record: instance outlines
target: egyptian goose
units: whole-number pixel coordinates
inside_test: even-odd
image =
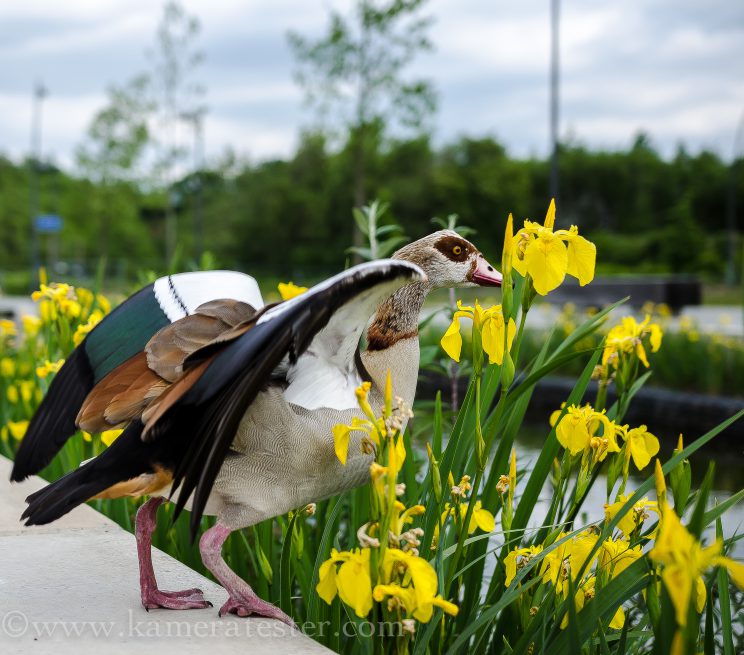
[[[203,562],[230,594],[219,613],[258,614],[293,624],[277,607],[261,599],[226,565],[220,551],[230,532],[367,483],[371,456],[361,453],[361,439],[353,439],[345,466],[335,456],[331,427],[361,415],[354,392],[363,379],[371,381],[370,403],[380,407],[388,369],[396,392],[411,407],[415,393],[419,362],[418,315],[429,290],[444,287],[499,286],[502,278],[470,242],[446,229],[401,248],[391,259],[357,265],[290,300],[266,307],[252,277],[234,272],[186,273],[164,277],[135,294],[104,319],[71,355],[53,381],[20,446],[11,477],[16,482],[42,469],[76,430],[101,431],[117,425],[127,425],[120,437],[102,454],[27,498],[26,525],[47,524],[89,499],[150,495],[136,515],[136,536],[140,566],[141,600],[146,608],[198,609],[209,605],[199,590],[168,592],[158,590],[149,552],[158,506],[172,495],[178,511],[189,507],[194,535],[204,514],[217,515],[217,523],[203,534],[199,544]],[[367,348],[360,352],[360,336],[367,325]]]

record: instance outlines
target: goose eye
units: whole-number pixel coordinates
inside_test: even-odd
[[[462,251],[462,247],[458,245],[457,245],[453,247],[453,254],[456,255],[460,255]]]

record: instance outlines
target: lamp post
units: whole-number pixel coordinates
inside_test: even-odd
[[[558,153],[559,98],[559,34],[560,0],[551,0],[551,51],[550,74],[550,135],[551,153],[549,186],[550,196],[557,199],[559,188]]]
[[[725,274],[725,281],[728,286],[735,286],[737,277],[735,267],[737,227],[736,211],[737,173],[737,165],[741,152],[742,141],[744,137],[744,112],[742,112],[734,138],[732,158],[729,171],[729,178],[726,208],[726,226],[728,234],[728,241],[727,264]]]
[[[35,221],[40,209],[39,188],[39,171],[41,159],[42,115],[42,103],[49,91],[38,81],[34,86],[33,95],[31,130],[31,152],[29,177],[30,175],[30,207],[31,247],[31,285],[34,286],[34,278],[39,266],[39,245]]]
[[[203,235],[203,211],[202,174],[204,145],[203,120],[206,109],[200,106],[192,111],[183,113],[180,118],[192,124],[194,137],[193,148],[193,220],[195,253],[197,260],[201,259],[204,250]]]

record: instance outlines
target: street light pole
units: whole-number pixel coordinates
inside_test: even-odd
[[[193,164],[192,209],[194,236],[194,250],[197,260],[201,259],[204,250],[203,227],[203,204],[202,175],[204,144],[203,121],[206,110],[203,106],[181,115],[182,119],[190,123],[193,128]]]
[[[560,0],[551,0],[551,52],[550,75],[550,136],[551,152],[549,188],[551,197],[557,199],[559,188],[558,153],[559,98],[559,34]]]
[[[39,178],[41,159],[42,131],[42,103],[48,92],[41,82],[37,82],[34,87],[32,109],[31,141],[30,174],[30,216],[31,238],[31,286],[35,285],[34,279],[39,267],[39,248],[38,237],[35,222],[40,210],[39,187]]]
[[[741,155],[742,140],[744,136],[744,111],[739,121],[733,144],[732,160],[729,169],[729,179],[727,199],[726,224],[728,235],[728,241],[727,264],[725,274],[726,285],[735,286],[737,277],[735,267],[737,227],[736,210],[737,175],[738,160]]]

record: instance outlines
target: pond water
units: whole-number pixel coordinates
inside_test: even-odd
[[[709,502],[711,508],[715,501],[722,502],[744,487],[744,456],[741,449],[710,447],[697,452],[691,459],[693,487],[698,486],[705,475],[709,462],[715,462],[715,484]],[[548,433],[548,428],[541,425],[525,424],[516,441],[518,469],[532,470],[541,450],[542,444]],[[606,476],[600,476],[592,487],[582,507],[577,526],[604,519]],[[744,528],[744,503],[740,502],[728,510],[722,517],[723,530],[725,539],[741,532]],[[539,527],[546,516],[553,494],[552,486],[547,482],[529,524],[530,529]],[[675,436],[658,434],[661,444],[660,458],[664,461],[670,457],[676,442]],[[652,463],[642,476],[630,474],[626,490],[631,494],[653,472]],[[732,552],[739,558],[744,557],[744,545],[740,540]],[[526,482],[523,478],[517,486],[517,496],[521,492]],[[649,493],[649,500],[655,500],[655,490]]]

